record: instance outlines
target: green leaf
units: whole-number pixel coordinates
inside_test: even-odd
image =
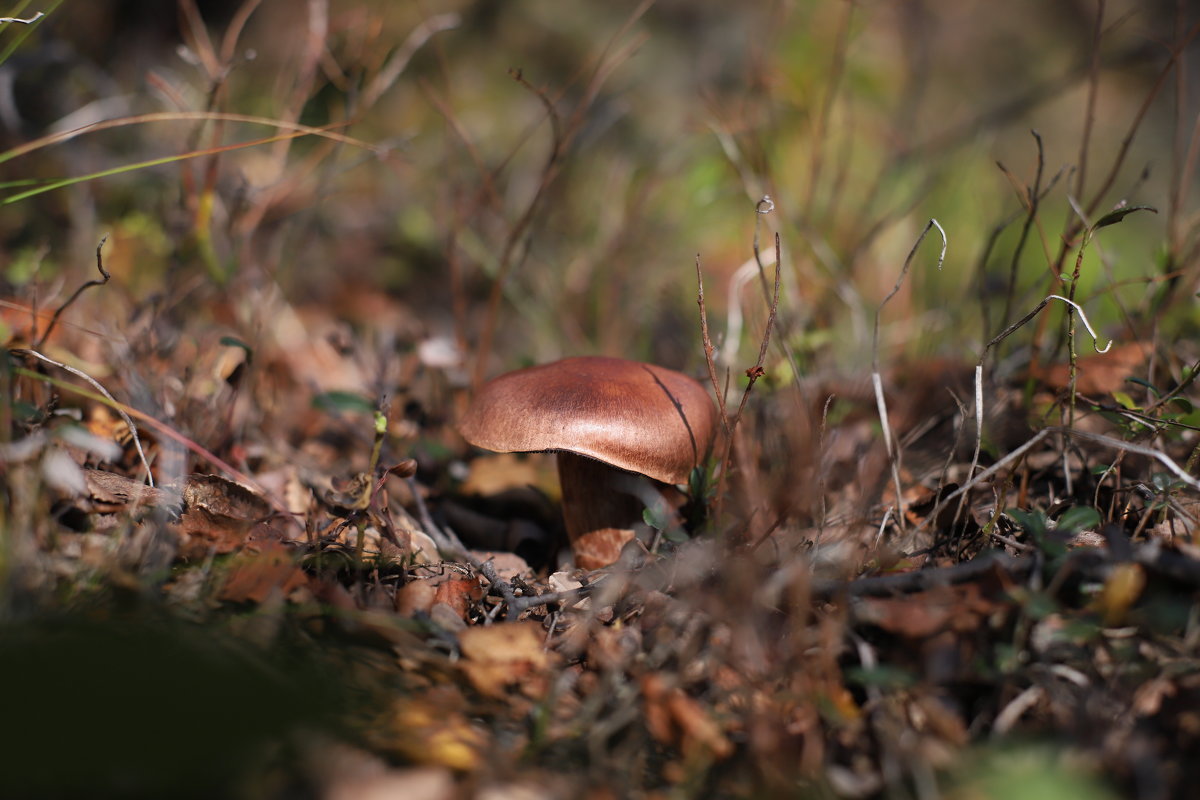
[[[222,336],[219,342],[222,346],[241,348],[245,352],[247,362],[251,361],[253,357],[253,349],[246,343],[232,336]]]
[[[1024,511],[1020,509],[1009,509],[1004,513],[1014,521],[1029,535],[1040,551],[1050,558],[1052,562],[1063,557],[1067,550],[1065,537],[1050,530],[1049,522],[1044,512],[1039,510],[1031,511]]]
[[[715,491],[715,483],[708,469],[704,466],[697,465],[690,471],[688,479],[688,495],[696,501],[707,502]]]
[[[967,755],[944,795],[958,797],[986,798],[990,800],[1058,800],[1063,797],[1079,800],[1115,800],[1120,796],[1098,776],[1091,771],[1086,763],[1063,749],[1033,742],[993,740],[988,744]]]
[[[845,670],[845,678],[849,682],[863,686],[872,686],[882,688],[900,689],[916,684],[916,679],[910,671],[899,667],[882,664],[871,668],[857,667],[851,667]]]
[[[1140,410],[1140,408],[1130,395],[1122,391],[1114,391],[1112,394],[1113,398],[1123,407],[1130,410]]]
[[[1057,521],[1056,530],[1061,533],[1072,535],[1084,530],[1093,529],[1100,523],[1100,515],[1093,507],[1071,507],[1063,512]]]
[[[1118,413],[1111,411],[1100,411],[1099,414],[1102,418],[1116,426],[1121,427],[1126,427],[1129,423],[1128,418]]]
[[[1158,493],[1166,493],[1174,489],[1182,488],[1184,484],[1176,478],[1167,473],[1157,472],[1152,475],[1151,483]]]
[[[1146,387],[1151,392],[1157,397],[1161,397],[1161,392],[1152,384],[1144,379],[1134,376],[1127,376],[1125,381]]]
[[[1048,524],[1044,513],[1039,510],[1031,512],[1013,508],[1003,512],[1020,526],[1022,530],[1034,537],[1040,539],[1048,530]]]
[[[643,521],[652,529],[662,531],[667,525],[666,521],[659,512],[654,509],[648,507],[643,510]]]
[[[1061,606],[1054,597],[1044,592],[1031,592],[1025,599],[1023,609],[1031,618],[1039,620],[1046,618],[1061,611]]]
[[[993,665],[1002,674],[1012,674],[1023,666],[1021,658],[1022,650],[1014,644],[1007,642],[999,642],[995,645]],[[983,664],[980,669],[986,669],[991,665]]]
[[[343,391],[331,391],[313,396],[312,407],[325,411],[373,413],[375,409],[375,404],[361,395],[355,393]]]
[[[14,419],[24,423],[30,423],[42,418],[42,411],[36,406],[27,402],[18,400],[14,402],[11,407],[11,412]]]
[[[1102,216],[1093,226],[1094,230],[1121,222],[1127,216],[1132,213],[1145,210],[1157,214],[1157,209],[1149,206],[1127,206],[1115,209]]]
[[[678,544],[688,541],[690,538],[686,532],[682,528],[674,527],[664,531],[663,536],[665,539],[673,543]]]

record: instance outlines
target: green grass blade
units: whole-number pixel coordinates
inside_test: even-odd
[[[267,117],[219,112],[157,112],[96,122],[73,130],[48,135],[0,153],[0,164],[41,149],[68,141],[84,134],[131,125],[176,121],[225,121],[261,125],[329,139],[366,150],[378,155],[389,153],[389,148],[374,145],[359,139],[334,132],[331,128],[350,123],[318,127],[314,127]]]
[[[51,191],[80,183],[160,165],[172,163],[203,156],[247,148],[293,138],[310,135],[300,130],[251,141],[192,151],[187,153],[163,157],[107,169],[85,175],[56,180],[44,185],[0,199],[0,205],[8,205]]]

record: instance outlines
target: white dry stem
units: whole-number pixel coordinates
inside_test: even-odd
[[[433,16],[425,20],[416,27],[371,81],[363,92],[362,101],[363,108],[370,108],[395,82],[403,72],[417,51],[435,34],[458,27],[461,22],[461,16],[455,13],[446,13]]]
[[[969,483],[978,466],[983,435],[983,423],[984,415],[982,382],[983,364],[989,350],[998,344],[1029,321],[1053,299],[1059,300],[1073,307],[1078,313],[1087,331],[1092,338],[1095,351],[1100,354],[1107,353],[1113,344],[1112,339],[1102,348],[1098,345],[1099,340],[1082,307],[1077,303],[1062,296],[1051,294],[1046,297],[1029,313],[987,343],[975,369],[975,387],[976,431],[975,446],[971,464],[967,476]],[[954,524],[956,525],[965,507],[966,497],[964,493],[955,517]]]
[[[1150,448],[1103,435],[1081,430],[1061,427],[1049,427],[1038,432],[1022,445],[973,478],[969,478],[965,483],[945,498],[946,502],[965,496],[971,489],[994,476],[1009,464],[1020,458],[1033,447],[1051,434],[1062,434],[1108,446],[1118,450],[1144,456],[1160,463],[1182,483],[1195,491],[1200,492],[1200,481],[1189,474],[1166,454]],[[934,515],[930,515],[917,526],[920,531],[934,519]]]
[[[742,329],[745,319],[742,312],[742,291],[755,275],[763,275],[763,288],[766,289],[766,277],[764,273],[768,266],[775,266],[775,255],[769,252],[764,258],[758,247],[758,230],[762,222],[762,217],[775,210],[775,201],[766,193],[755,205],[754,234],[754,257],[747,260],[735,270],[730,278],[730,288],[727,295],[730,300],[730,315],[725,326],[725,341],[721,343],[719,360],[727,369],[733,369],[738,363],[738,350],[742,344]],[[794,361],[789,354],[787,359],[792,361],[792,375],[797,374]],[[770,306],[770,298],[768,294],[766,305]]]
[[[944,503],[958,498],[965,498],[968,491],[997,473],[1007,465],[1019,458],[1036,444],[1046,437],[1052,429],[1048,428],[1040,431],[1025,443],[1011,452],[984,471],[973,477],[969,473],[966,482],[952,493],[943,498]],[[917,526],[919,531],[933,519],[935,515],[930,515]],[[972,468],[976,467],[978,463],[973,463]]]
[[[855,646],[857,656],[863,669],[867,671],[872,671],[878,667],[878,659],[874,650],[870,644],[852,631],[848,633]],[[877,683],[870,682],[866,688],[867,693],[872,702],[879,703],[882,699],[882,692]]]
[[[1059,453],[1064,482],[1064,491],[1066,496],[1070,497],[1074,495],[1073,479],[1070,468],[1070,455],[1066,447]]]
[[[898,446],[894,444],[880,373],[876,370],[872,372],[872,382],[884,441],[891,469],[896,495],[897,504],[903,504],[902,488],[899,473],[899,467],[900,455]],[[904,526],[903,514],[899,514],[898,517],[901,530]]]
[[[732,275],[729,282],[728,295],[730,305],[725,338],[718,357],[721,364],[733,370],[737,363],[739,347],[744,323],[744,316],[741,304],[741,293],[746,284],[758,274],[760,269],[758,261],[752,257],[741,265]],[[773,254],[763,257],[762,267],[769,267],[775,264]]]
[[[997,716],[992,726],[992,737],[999,737],[1008,733],[1025,713],[1036,705],[1046,693],[1042,686],[1034,685],[1024,690],[1005,706]]]
[[[1091,681],[1086,674],[1076,669],[1064,664],[1054,664],[1049,667],[1049,672],[1070,682],[1081,688],[1087,689],[1091,684]]]
[[[1067,298],[1057,295],[1047,295],[1042,304],[1039,305],[1035,312],[1045,305],[1050,299],[1057,299],[1073,307],[1079,315],[1088,333],[1092,338],[1095,351],[1100,354],[1108,353],[1114,341],[1110,339],[1109,343],[1101,349],[1098,344],[1098,337],[1087,318],[1083,308],[1077,303]]]
[[[45,16],[45,12],[38,11],[31,18],[7,17],[0,17],[0,23],[10,23],[31,24]]]
[[[935,226],[942,237],[942,245],[937,264],[938,272],[942,269],[947,249],[948,243],[945,231],[935,218],[931,218],[914,244],[905,260],[900,274],[894,287],[878,306],[875,317],[872,347],[872,379],[886,450],[890,464],[896,497],[897,509],[896,519],[901,530],[905,529],[905,516],[903,512],[903,494],[900,476],[900,458],[899,449],[894,444],[888,420],[888,414],[878,364],[879,324],[884,307],[899,291],[906,277],[917,249],[931,229]]]
[[[70,373],[86,381],[112,403],[112,407],[118,414],[128,427],[137,453],[145,471],[148,485],[153,488],[155,485],[153,475],[148,461],[141,444],[137,428],[132,419],[123,409],[118,401],[97,381],[83,371],[50,358],[32,349],[20,349],[13,352],[31,355],[46,363],[50,364]]]
[[[830,394],[826,399],[822,411],[818,443],[818,479],[817,483],[820,506],[820,513],[817,533],[810,562],[812,566],[816,564],[819,557],[821,542],[827,521],[826,478],[827,473],[824,467],[826,455],[826,444],[825,439],[827,432],[828,412],[836,395]]]
[[[878,548],[881,541],[888,522],[891,517],[896,506],[888,506],[878,529],[876,538],[873,544],[873,548]],[[901,502],[899,496],[897,499],[897,506]]]
[[[984,411],[982,382],[983,370],[983,356],[975,367],[974,381],[975,397],[975,414],[976,426],[975,445],[971,464],[967,474],[968,480],[973,477],[977,468],[981,452]],[[952,527],[956,528],[963,512],[965,511],[967,497],[964,493],[956,510]],[[985,347],[985,356],[987,351]]]
[[[1103,435],[1081,430],[1067,429],[1059,429],[1069,435],[1089,441],[1109,446],[1119,450],[1132,453],[1153,459],[1159,462],[1179,480],[1194,490],[1200,491],[1200,482],[1188,473],[1166,454],[1148,447],[1142,446]]]
[[[948,242],[946,234],[940,223],[935,218],[931,218],[929,224],[937,228],[942,238],[942,245],[939,256],[938,265],[938,270],[940,271],[943,265],[946,255],[948,246]]]

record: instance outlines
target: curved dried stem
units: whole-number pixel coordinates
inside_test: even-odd
[[[897,505],[901,504],[903,495],[899,472],[900,453],[895,443],[889,422],[887,409],[878,362],[879,328],[881,315],[884,308],[900,289],[906,277],[916,252],[930,230],[935,226],[941,235],[942,245],[937,264],[939,272],[943,265],[948,245],[945,231],[936,219],[931,218],[914,244],[905,260],[900,274],[893,288],[877,307],[874,323],[872,346],[872,382],[885,445],[892,473]],[[901,529],[904,530],[904,514],[898,511],[896,518]]]
[[[109,406],[115,410],[129,429],[135,448],[146,474],[146,479],[149,486],[153,488],[155,484],[152,471],[142,446],[137,428],[132,419],[125,411],[122,405],[96,380],[81,370],[50,358],[33,349],[19,349],[11,352],[23,355],[28,355],[63,370],[84,380],[92,386],[109,401]]]

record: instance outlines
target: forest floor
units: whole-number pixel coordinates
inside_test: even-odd
[[[640,48],[639,24],[665,39],[692,17],[680,9],[622,11],[591,67],[559,85],[543,80],[588,34],[551,49],[501,77],[506,100],[467,102],[466,56],[494,30],[523,41],[485,6],[418,17],[398,49],[385,44],[384,14],[369,3],[306,7],[310,47],[288,49],[251,24],[255,61],[238,40],[255,13],[285,25],[287,3],[235,3],[211,40],[194,2],[178,4],[190,78],[156,67],[148,80],[175,108],[6,144],[0,375],[0,797],[468,798],[1174,798],[1200,783],[1200,426],[1197,219],[1185,212],[1200,131],[1176,146],[1172,187],[1129,177],[1128,149],[1105,150],[1112,163],[1049,174],[1041,133],[1022,139],[1037,161],[1025,178],[1000,167],[1017,200],[967,247],[949,220],[913,223],[912,207],[936,194],[931,182],[898,178],[916,150],[895,145],[861,204],[880,224],[846,223],[855,178],[836,151],[832,100],[809,130],[811,219],[794,213],[758,169],[795,157],[749,130],[780,98],[747,97],[743,118],[711,107],[711,163],[687,177],[688,195],[632,154],[671,111],[631,133],[603,115],[635,114],[601,88]],[[565,533],[553,453],[495,454],[469,447],[457,426],[485,379],[507,369],[580,352],[623,353],[686,371],[710,392],[721,419],[714,447],[609,567],[576,569]],[[707,244],[701,211],[684,211],[686,249],[717,250],[665,275],[626,257],[653,249],[676,207],[711,183],[737,196],[736,243]],[[1180,23],[1133,107],[1130,140],[1198,29]],[[960,304],[933,301],[942,265],[978,259]],[[260,119],[239,76],[269,69],[276,108]],[[859,11],[848,6],[828,58],[853,61]],[[412,105],[363,130],[395,85]],[[601,243],[596,255],[559,258],[573,237]],[[1095,96],[1102,71],[1097,60],[1074,79]],[[91,108],[56,82],[45,91],[71,108]],[[937,354],[905,349],[934,328]],[[399,143],[379,133],[393,124],[415,132]],[[1103,51],[1114,69],[1141,55]],[[941,203],[957,214],[974,186]],[[180,126],[168,140],[147,131],[160,123]],[[1162,241],[1137,232],[1166,219]],[[611,134],[630,150],[597,151]],[[490,139],[469,130],[495,116]],[[1133,200],[1112,198],[1118,176]],[[1132,260],[1140,278],[1113,271]]]

